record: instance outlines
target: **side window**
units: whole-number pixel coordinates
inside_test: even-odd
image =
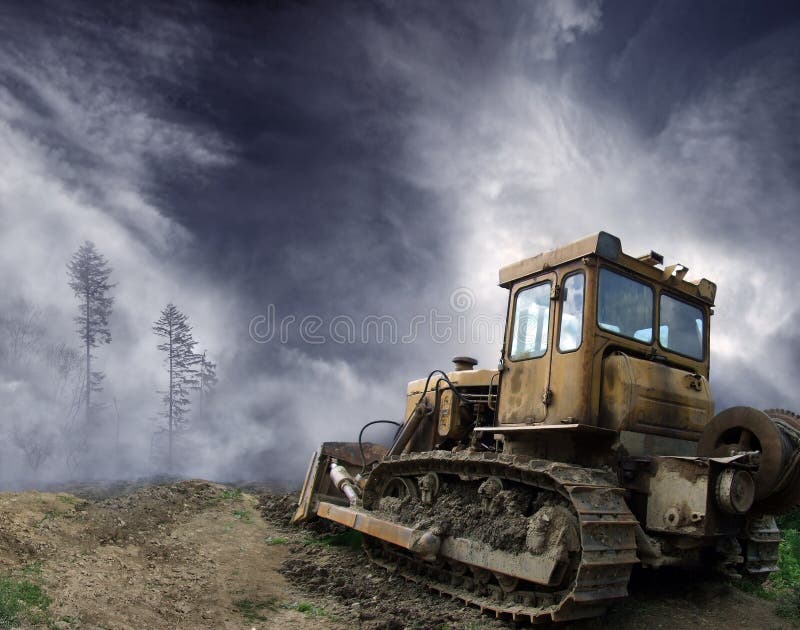
[[[597,322],[601,329],[649,344],[653,341],[653,290],[650,286],[602,267],[599,274]]]
[[[660,297],[659,309],[660,313],[659,341],[662,347],[698,360],[703,360],[703,323],[704,317],[701,309],[662,293]]]
[[[584,294],[584,273],[576,273],[567,277],[562,284],[561,297],[561,317],[558,348],[560,352],[570,352],[576,350],[580,347],[582,340]]]
[[[547,352],[550,308],[551,282],[546,282],[522,290],[517,294],[514,312],[512,340],[510,358],[514,360],[520,360],[541,357]]]

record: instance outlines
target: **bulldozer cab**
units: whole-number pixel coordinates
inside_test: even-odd
[[[713,413],[713,402],[707,380],[709,373],[709,319],[717,287],[705,278],[695,282],[685,281],[686,269],[680,265],[664,267],[662,258],[654,252],[636,259],[623,253],[618,238],[603,232],[504,268],[500,272],[500,286],[509,289],[508,315],[501,364],[497,424],[504,427],[590,425],[617,431],[630,430],[695,441]],[[648,426],[658,417],[658,426]]]

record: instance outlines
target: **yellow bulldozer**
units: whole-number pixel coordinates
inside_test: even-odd
[[[369,559],[394,573],[506,619],[533,623],[584,618],[603,614],[611,602],[626,596],[632,567],[701,566],[757,578],[776,570],[780,535],[774,517],[800,504],[800,418],[789,411],[733,407],[716,414],[709,380],[709,327],[717,285],[706,279],[688,281],[684,265],[667,265],[655,251],[638,258],[624,254],[618,237],[602,232],[500,269],[500,286],[509,290],[505,336],[498,370],[476,369],[475,359],[456,357],[452,371],[437,370],[407,385],[405,416],[389,448],[371,443],[323,443],[311,459],[294,521],[321,517],[361,532]]]

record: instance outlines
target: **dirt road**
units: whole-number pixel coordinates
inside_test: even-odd
[[[172,485],[143,487],[132,494],[93,503],[68,494],[21,493],[0,495],[0,569],[12,583],[26,582],[38,586],[52,600],[46,610],[23,610],[18,618],[21,625],[63,628],[308,628],[308,615],[299,592],[292,588],[278,571],[288,554],[286,546],[267,544],[273,531],[255,509],[257,498],[232,489],[205,482],[184,482]]]
[[[265,494],[260,497],[200,480],[147,486],[105,499],[89,499],[65,493],[0,493],[0,627],[85,628],[282,628],[360,628],[366,630],[385,628],[507,628],[511,627],[450,600],[440,599],[369,564],[350,537],[319,523],[302,529],[289,527],[288,518],[294,508],[292,496]],[[633,587],[633,595],[603,619],[563,627],[578,630],[593,628],[667,628],[674,630],[792,627],[774,614],[772,604],[749,596],[719,581],[693,581],[682,578],[650,579]]]

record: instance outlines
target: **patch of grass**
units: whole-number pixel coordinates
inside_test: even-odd
[[[42,571],[42,562],[38,560],[25,565],[22,570],[23,575],[30,578],[40,578]]]
[[[779,560],[778,562],[779,570],[770,576],[769,582],[776,588],[781,590],[800,586],[800,531],[793,529],[786,529],[781,532],[781,542],[779,548]]]
[[[322,608],[314,606],[313,604],[306,602],[294,602],[289,604],[285,604],[281,607],[288,609],[297,611],[309,617],[317,618],[324,617],[332,618],[330,614]]]
[[[312,545],[347,547],[354,549],[358,549],[362,547],[363,543],[363,537],[359,531],[348,529],[340,533],[321,536],[308,536],[302,541],[305,546]]]
[[[19,625],[22,620],[35,624],[46,622],[48,616],[47,610],[52,600],[39,585],[27,579],[19,579],[12,576],[0,577],[0,628],[11,628]]]
[[[243,500],[243,491],[238,488],[227,488],[218,494],[208,499],[208,505],[217,505],[224,502],[234,501],[238,502]]]
[[[775,601],[778,599],[778,594],[775,590],[768,588],[761,582],[743,577],[742,579],[731,582],[735,587],[744,592],[766,600]]]
[[[275,600],[272,599],[255,601],[250,599],[241,599],[233,602],[234,607],[249,621],[266,621],[269,619],[262,615],[262,611],[271,610],[276,610],[277,606]]]
[[[243,491],[238,488],[224,490],[221,494],[221,498],[224,500],[241,500],[243,495]]]
[[[75,497],[68,495],[58,495],[57,498],[60,501],[68,505],[73,505],[77,503],[77,499]]]
[[[49,510],[51,511],[47,511],[41,519],[33,524],[33,527],[38,529],[40,526],[48,520],[51,520],[58,516],[58,512],[54,510]]]
[[[795,624],[800,624],[800,531],[790,525],[800,526],[800,510],[784,516],[777,520],[781,529],[781,542],[779,546],[778,571],[770,575],[766,581],[762,583],[746,579],[740,580],[734,583],[740,590],[756,596],[776,603],[775,613]]]
[[[266,537],[266,544],[270,546],[275,545],[282,545],[288,543],[288,539],[280,537]]]
[[[233,512],[233,517],[242,522],[247,523],[252,523],[252,517],[250,511],[246,510],[237,510]]]

